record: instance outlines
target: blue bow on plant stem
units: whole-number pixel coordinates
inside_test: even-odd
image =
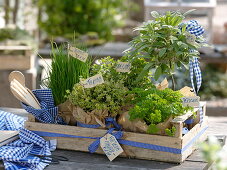
[[[189,64],[190,76],[192,86],[195,93],[198,94],[199,89],[200,89],[202,82],[202,76],[200,68],[198,59],[197,57],[193,57],[193,59],[191,59]],[[196,36],[197,37],[203,34],[204,32],[204,28],[201,27],[203,26],[198,25],[198,22],[194,20],[190,20],[187,24],[186,29],[189,33]],[[196,84],[197,86],[195,90],[194,80],[194,76],[195,75],[196,80]],[[193,52],[192,49],[191,52]]]
[[[91,144],[88,148],[88,149],[90,153],[94,153],[98,148],[100,144],[100,139],[103,137],[99,137],[98,139]],[[113,134],[113,130],[116,128],[111,128],[106,132],[114,136],[117,140],[122,138],[123,134],[123,132],[122,131],[118,131],[114,133]]]

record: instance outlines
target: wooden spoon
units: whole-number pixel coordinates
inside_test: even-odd
[[[9,82],[10,82],[14,79],[16,79],[19,83],[25,87],[25,76],[23,75],[24,74],[19,71],[12,71],[9,75]]]
[[[39,106],[40,106],[40,104],[38,100],[35,96],[32,91],[25,86],[25,76],[19,71],[12,71],[9,75],[9,82],[12,82],[14,79],[18,81],[20,84],[17,84],[20,86],[21,85],[25,88],[20,88],[23,89],[26,94],[28,92],[34,99]],[[13,91],[11,90],[14,95],[15,95],[15,91]]]
[[[14,91],[13,95],[14,94],[16,93],[16,97],[23,100],[20,100],[27,104],[35,108],[36,109],[40,109],[40,106],[33,97],[27,90],[27,89],[20,84],[16,79],[13,79],[10,84],[10,88],[11,88],[13,92]]]

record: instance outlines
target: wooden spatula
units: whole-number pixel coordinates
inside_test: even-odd
[[[16,79],[13,79],[10,84],[11,89],[15,92],[13,93],[16,93],[17,97],[18,98],[22,99],[20,100],[31,106],[37,109],[40,109],[40,107],[39,103],[37,103],[33,96],[28,92],[26,88],[21,85]]]
[[[37,108],[37,109],[40,108],[40,104],[38,100],[32,92],[32,91],[25,86],[25,76],[19,71],[14,71],[9,74],[9,79],[11,86],[12,86],[11,91],[17,99],[29,105],[31,104]],[[11,85],[11,82],[15,82],[13,83]],[[35,99],[35,103],[34,101]],[[30,102],[31,100],[31,103]]]

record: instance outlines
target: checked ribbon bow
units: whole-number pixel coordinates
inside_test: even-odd
[[[190,60],[189,66],[190,70],[190,77],[192,86],[195,93],[199,93],[198,92],[201,86],[202,82],[202,76],[199,64],[198,58],[196,57],[194,57],[194,58]],[[197,37],[203,34],[204,32],[204,28],[198,24],[198,22],[194,20],[190,20],[187,24],[186,29],[189,33],[196,36]],[[194,79],[194,74],[196,79],[196,84],[197,88],[195,90]],[[190,51],[193,52],[193,50]]]

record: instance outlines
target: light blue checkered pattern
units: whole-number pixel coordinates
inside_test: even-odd
[[[204,32],[204,28],[201,26],[197,24],[199,23],[195,20],[191,20],[187,23],[186,30],[190,33],[196,35],[194,36],[199,36],[203,34]]]
[[[201,86],[202,82],[202,76],[199,64],[198,58],[197,57],[193,57],[195,58],[191,59],[189,64],[190,66],[190,77],[193,89],[194,89],[194,93],[195,91],[198,95],[198,92]],[[204,28],[198,24],[199,23],[195,20],[190,20],[187,24],[186,29],[188,32],[198,37],[204,33]],[[194,80],[194,76],[195,75],[196,80],[196,84],[197,86],[195,90]],[[193,50],[189,50],[192,52],[193,52]]]
[[[204,112],[203,114],[203,109],[200,105],[199,109],[200,117],[200,122],[198,123],[202,124],[203,120],[203,116]]]
[[[190,67],[189,69],[190,71],[190,77],[191,83],[194,91],[198,96],[198,93],[202,83],[202,75],[201,70],[199,64],[198,58],[197,57],[193,57],[193,59],[191,59],[189,63]],[[204,28],[198,24],[199,23],[195,20],[190,20],[187,24],[186,29],[188,32],[196,36],[196,37],[201,36],[204,32]],[[200,124],[202,124],[203,120],[203,108],[201,107],[199,107],[200,117]],[[195,89],[194,80],[194,76],[195,75],[196,83],[196,87]],[[193,50],[190,51],[193,52]]]
[[[28,112],[34,115],[36,119],[43,123],[48,123],[61,124],[65,124],[65,123],[62,118],[58,115],[58,108],[54,106],[54,101],[51,89],[36,89],[38,90],[33,90],[34,95],[35,95],[40,103],[41,107],[41,109],[34,109],[33,107],[29,106],[24,103],[22,103],[22,107]]]
[[[195,58],[191,59],[189,65],[190,63],[190,68],[189,66],[190,72],[190,76],[191,82],[194,92],[196,92],[198,94],[200,88],[202,83],[202,75],[201,70],[199,64],[198,58],[197,57],[193,57]],[[195,74],[196,82],[196,88],[195,90],[194,80],[194,76]]]
[[[3,160],[4,165],[6,170],[15,170],[19,169],[34,170],[34,169],[41,170],[45,168],[48,164],[43,162],[39,158],[35,156],[31,156],[30,154],[45,155],[51,155],[50,144],[52,142],[48,142],[43,139],[43,138],[32,132],[28,130],[24,129],[24,122],[25,120],[21,117],[17,116],[13,114],[2,111],[0,111],[0,130],[19,130],[19,139],[8,144],[0,147],[0,160]]]

